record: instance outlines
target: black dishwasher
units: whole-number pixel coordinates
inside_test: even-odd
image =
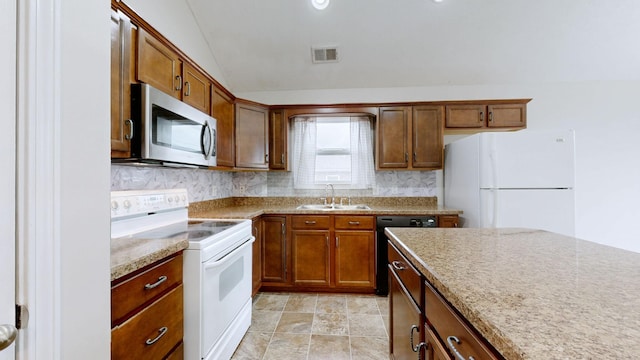
[[[387,295],[389,290],[387,262],[388,264],[388,256],[387,243],[388,239],[383,230],[388,227],[437,227],[437,216],[378,216],[376,219],[376,295]]]

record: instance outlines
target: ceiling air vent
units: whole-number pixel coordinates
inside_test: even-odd
[[[337,47],[312,47],[312,63],[323,63],[338,62],[338,52]]]

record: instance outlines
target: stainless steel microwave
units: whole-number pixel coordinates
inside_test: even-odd
[[[132,84],[131,95],[131,106],[134,134],[132,140],[132,161],[170,166],[197,166],[201,167],[216,166],[216,146],[217,142],[216,119],[201,111],[147,84]]]

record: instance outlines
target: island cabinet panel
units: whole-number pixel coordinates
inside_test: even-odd
[[[440,295],[429,283],[425,281],[425,312],[426,320],[436,337],[435,341],[440,341],[442,346],[446,347],[452,355],[461,354],[461,357],[467,359],[472,357],[477,360],[497,360],[503,358],[493,351],[482,337],[468,324],[466,320],[459,315]]]
[[[420,306],[415,303],[411,296],[406,290],[402,281],[391,265],[389,265],[389,290],[390,322],[389,326],[390,330],[389,344],[390,350],[390,358],[396,360],[410,360],[422,358],[423,347],[421,344],[424,338],[424,332],[420,326],[423,322],[423,317]]]
[[[211,109],[211,114],[217,121],[217,166],[230,167],[235,167],[235,108],[233,98],[220,88],[214,85],[212,92]]]
[[[437,336],[429,326],[425,323],[424,329],[425,333],[426,360],[450,360],[451,358],[443,344],[439,341]]]
[[[422,286],[422,277],[418,270],[389,242],[388,245],[388,253],[389,267],[393,269],[394,273],[398,276],[404,287],[417,306],[421,306],[423,293]]]
[[[263,216],[261,221],[262,229],[262,279],[263,285],[271,283],[284,284],[288,284],[288,255],[286,231],[286,216]]]

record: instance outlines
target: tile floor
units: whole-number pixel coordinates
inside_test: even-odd
[[[243,359],[275,359],[279,360],[322,359],[369,360],[388,359],[388,298],[372,295],[321,294],[284,293],[259,293],[253,298],[252,324],[232,358],[236,360]]]

